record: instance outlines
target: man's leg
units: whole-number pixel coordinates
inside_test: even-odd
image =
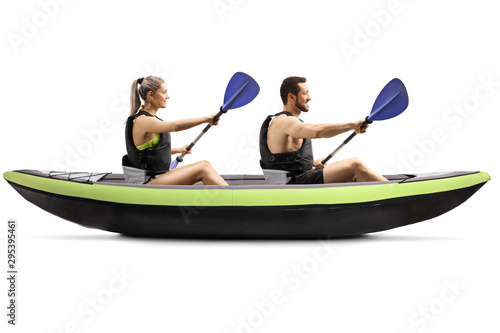
[[[350,158],[345,160],[344,160],[330,164],[324,167],[323,175],[325,183],[330,183],[345,182],[353,180],[353,179],[359,182],[378,181],[387,181],[387,179],[380,174],[366,166],[359,158]]]

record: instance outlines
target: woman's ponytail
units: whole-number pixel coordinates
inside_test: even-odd
[[[133,82],[131,87],[130,104],[131,109],[130,112],[129,116],[133,115],[138,111],[141,104],[141,101],[139,93],[139,89],[138,87],[139,81],[143,81],[140,79],[138,79]]]

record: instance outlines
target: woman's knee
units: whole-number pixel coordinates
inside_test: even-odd
[[[214,169],[210,162],[207,160],[201,160],[203,161],[196,162],[198,167],[202,172],[204,174],[206,174],[214,172]]]
[[[198,161],[193,164],[200,168],[210,168],[211,166],[210,162],[206,160],[200,160],[202,161]]]
[[[203,167],[211,169],[214,169],[211,163],[208,160],[205,160],[201,161],[201,162],[203,166]]]

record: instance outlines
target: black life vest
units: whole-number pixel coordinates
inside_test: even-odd
[[[138,113],[128,118],[125,130],[125,137],[128,161],[133,167],[149,171],[149,174],[159,174],[169,171],[171,160],[171,140],[170,133],[160,133],[160,139],[157,145],[154,149],[149,149],[139,150],[135,145],[133,141],[133,134],[132,130],[136,118],[142,115],[153,117],[152,115],[145,111],[139,111]],[[158,117],[154,116],[155,117],[160,120]]]
[[[304,138],[301,148],[299,150],[291,152],[275,154],[271,153],[268,146],[267,141],[268,128],[272,118],[284,114],[288,116],[294,116],[288,112],[284,111],[273,115],[269,115],[263,123],[261,127],[259,138],[259,142],[261,158],[260,164],[263,169],[271,169],[288,171],[296,175],[312,169],[314,160],[313,155],[311,139]]]

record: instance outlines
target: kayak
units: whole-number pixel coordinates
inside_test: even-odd
[[[434,218],[462,204],[486,183],[491,178],[487,172],[444,172],[424,174],[402,174],[385,176],[389,181],[377,182],[355,182],[313,185],[267,185],[263,175],[222,175],[230,186],[207,186],[200,184],[185,186],[138,185],[126,183],[123,174],[103,173],[19,170],[4,173],[3,177],[20,195],[33,204],[61,218],[83,226],[138,237],[236,239],[306,239],[346,237],[387,230]]]

